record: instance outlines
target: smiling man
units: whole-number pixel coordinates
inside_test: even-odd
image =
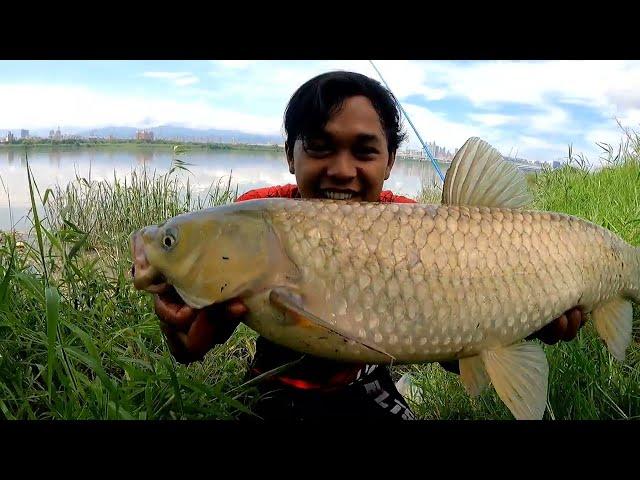
[[[271,187],[249,191],[236,201],[272,197],[299,198],[303,199],[324,198],[355,201],[413,203],[411,199],[383,190],[383,183],[389,176],[395,161],[396,151],[404,138],[397,101],[390,92],[377,82],[363,75],[347,72],[332,72],[315,77],[304,84],[294,93],[285,112],[286,154],[290,172],[296,176],[296,184]],[[366,418],[385,419],[410,419],[414,416],[395,386],[387,367],[357,364],[346,364],[307,355],[290,368],[259,384],[259,389],[262,395],[254,410],[260,417],[271,419]],[[241,301],[234,300],[200,310],[195,310],[185,305],[173,291],[156,296],[155,308],[172,353],[178,361],[186,363],[201,359],[215,344],[227,341],[247,309]],[[250,378],[302,358],[301,354],[258,337],[256,351],[249,374]],[[574,309],[545,328],[540,337],[548,343],[573,339],[582,321],[580,311]]]

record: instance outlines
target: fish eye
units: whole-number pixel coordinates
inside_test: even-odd
[[[165,250],[169,250],[170,249],[175,245],[176,241],[176,237],[175,233],[172,229],[168,229],[165,233],[162,239],[162,245]]]

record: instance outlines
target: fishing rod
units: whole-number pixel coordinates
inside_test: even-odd
[[[420,135],[410,119],[408,115],[398,100],[398,104],[402,112],[412,128],[419,140],[428,158],[429,158],[442,181],[444,183],[445,178],[437,162],[430,151],[427,146],[422,139]],[[391,89],[378,69],[375,65],[372,60],[369,60],[373,68],[374,68],[389,91],[391,91]]]

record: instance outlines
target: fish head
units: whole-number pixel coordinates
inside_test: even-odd
[[[132,275],[135,288],[153,293],[161,293],[172,285],[185,302],[196,309],[236,297],[252,288],[268,269],[269,255],[267,238],[269,233],[267,225],[256,212],[237,211],[227,208],[216,208],[180,215],[160,224],[145,227],[131,234],[131,251],[133,260]]]

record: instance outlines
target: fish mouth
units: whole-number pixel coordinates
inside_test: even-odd
[[[131,269],[131,274],[135,288],[138,290],[143,290],[151,293],[160,294],[168,290],[170,287],[165,278],[160,271],[155,268],[149,263],[144,250],[144,244],[142,238],[141,232],[135,232],[131,237],[131,253],[133,261]]]

